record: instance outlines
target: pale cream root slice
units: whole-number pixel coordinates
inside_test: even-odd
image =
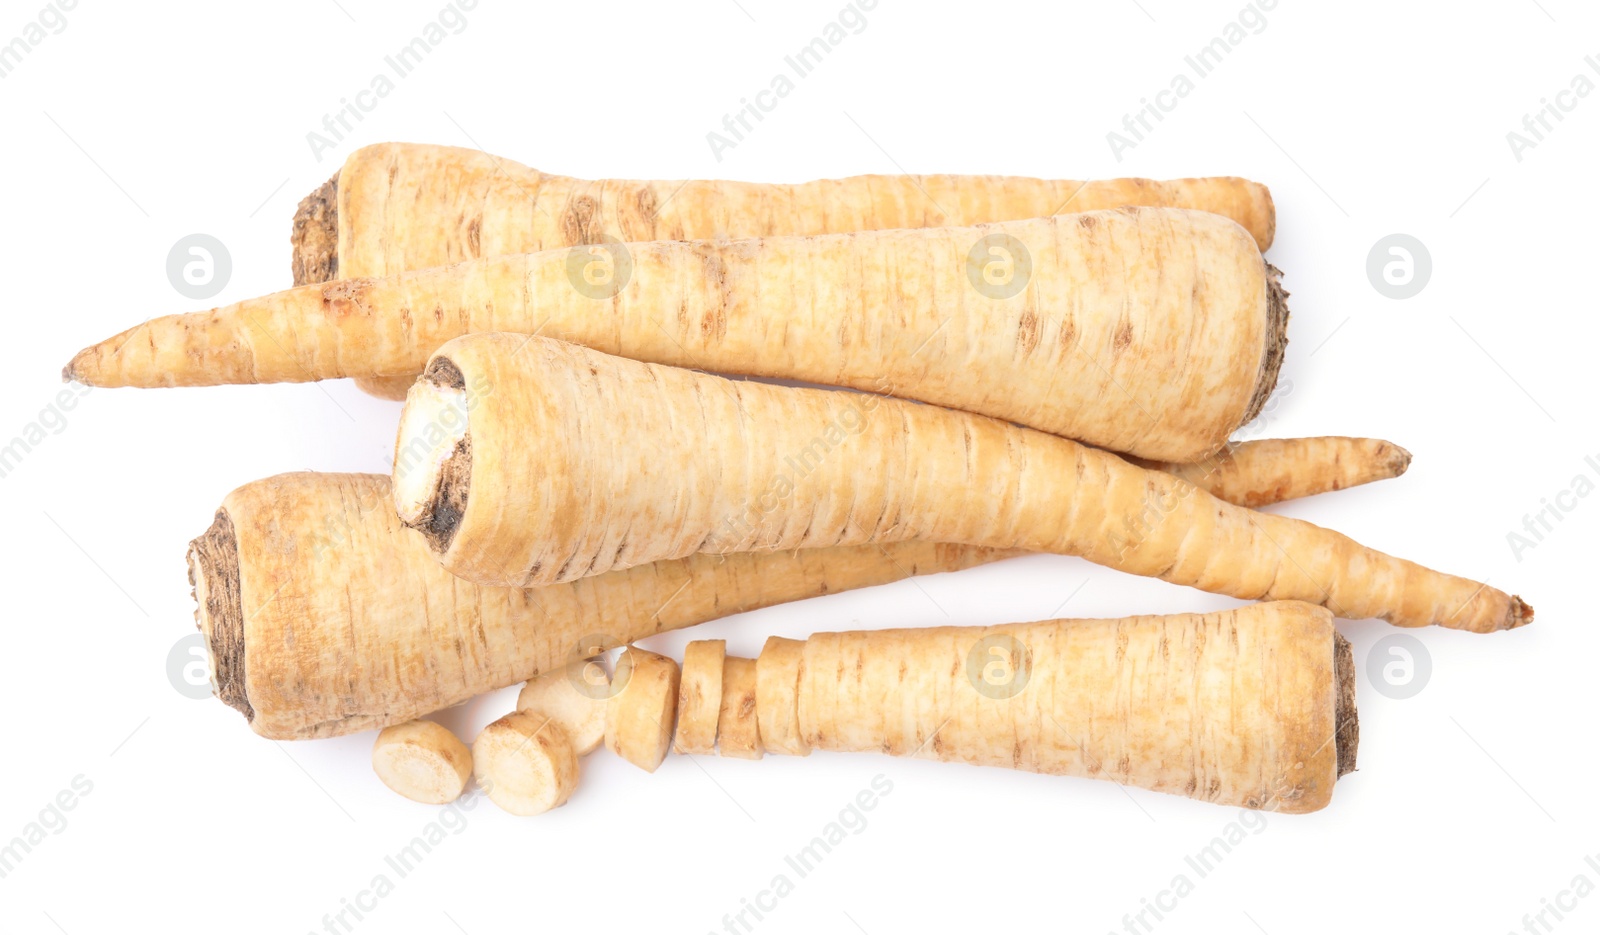
[[[568,736],[578,756],[589,754],[603,742],[605,734],[605,715],[609,690],[609,678],[603,666],[593,660],[580,660],[542,674],[528,681],[518,695],[517,710],[534,710],[548,715],[556,721]]]
[[[579,771],[577,754],[569,738],[554,717],[532,710],[520,710],[507,715],[487,726],[473,744],[472,761],[477,780],[491,800],[508,812],[522,816],[537,815],[564,804],[576,787]]]
[[[679,754],[711,755],[715,750],[718,723],[721,706],[725,647],[725,640],[701,640],[688,643],[684,651],[679,688],[677,722],[673,748]]]
[[[385,785],[406,798],[428,804],[445,804],[459,797],[473,771],[472,755],[464,743],[446,728],[432,721],[416,720],[386,728],[379,732],[372,753],[373,768]]]
[[[664,759],[671,744],[678,692],[679,672],[677,663],[666,657],[630,645],[621,653],[613,680],[614,692],[606,703],[605,730],[607,746],[624,759],[652,773]]]
[[[722,683],[722,696],[717,729],[717,749],[720,756],[750,759],[761,759],[763,752],[757,714],[757,664],[755,660],[729,656],[725,658]]]
[[[802,756],[809,754],[810,749],[800,729],[797,692],[800,676],[805,642],[772,636],[767,641],[756,661],[757,682],[756,689],[756,709],[761,746],[768,752]]]

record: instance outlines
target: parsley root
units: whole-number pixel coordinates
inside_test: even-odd
[[[190,575],[217,696],[247,717],[254,732],[276,740],[336,736],[403,722],[545,672],[557,671],[632,640],[761,607],[995,561],[1014,553],[922,542],[776,553],[692,557],[537,590],[480,588],[440,569],[421,537],[401,526],[393,512],[388,478],[376,475],[295,473],[252,482],[228,494],[210,529],[190,545]]]
[[[895,230],[729,242],[654,242],[628,245],[630,273],[620,290],[582,288],[569,251],[499,256],[395,276],[306,286],[207,312],[154,319],[78,353],[63,374],[95,386],[177,386],[415,375],[446,340],[477,331],[544,333],[613,354],[679,366],[856,388],[982,413],[1119,452],[1172,461],[1195,461],[1212,454],[1260,411],[1276,383],[1285,343],[1286,294],[1246,231],[1224,217],[1178,209],[1137,208],[1007,222],[983,227]],[[617,264],[599,247],[591,265]]]
[[[1438,625],[1481,632],[1511,628],[1531,621],[1532,608],[1497,589],[1385,555],[1311,523],[1233,506],[1165,473],[1145,470],[1075,442],[972,414],[870,395],[748,382],[615,357],[563,342],[515,334],[475,334],[442,347],[408,398],[397,443],[395,502],[401,520],[420,530],[448,570],[480,583],[521,586],[551,583],[695,552],[744,552],[921,539],[1079,555],[1101,565],[1246,599],[1310,601],[1351,619],[1378,617],[1401,626]],[[461,414],[450,431],[433,431],[445,410]]]
[[[1247,229],[1263,252],[1272,242],[1275,224],[1274,206],[1266,186],[1235,177],[1172,180],[1050,181],[1018,177],[938,175],[864,176],[791,185],[720,181],[589,181],[545,173],[474,149],[384,142],[352,152],[339,173],[301,202],[292,227],[294,284],[385,275],[503,253],[524,253],[598,243],[607,238],[624,241],[740,239],[778,235],[809,235],[871,229],[959,226],[1126,206],[1190,207],[1227,216]]]

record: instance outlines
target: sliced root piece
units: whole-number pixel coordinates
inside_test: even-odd
[[[510,813],[523,816],[537,815],[564,804],[576,787],[578,776],[578,759],[570,739],[554,718],[533,710],[518,710],[488,725],[473,744],[472,760],[477,779],[491,800]]]
[[[382,782],[392,790],[411,800],[428,804],[446,804],[459,797],[473,771],[472,755],[464,743],[446,728],[432,721],[416,720],[386,728],[379,733],[372,752],[373,768]]]
[[[755,660],[729,656],[725,658],[722,682],[722,696],[717,729],[717,749],[720,756],[750,759],[761,759],[763,752],[757,714],[757,664]]]
[[[800,729],[797,691],[800,678],[805,642],[772,636],[766,643],[757,660],[756,710],[761,744],[766,751],[781,754],[803,756],[809,754],[810,749]]]
[[[525,684],[518,696],[517,710],[533,710],[550,716],[561,726],[579,757],[590,753],[603,742],[605,734],[605,716],[609,691],[609,679],[603,666],[593,660],[580,660],[535,677]]]
[[[624,759],[652,773],[665,757],[672,739],[678,689],[679,671],[677,663],[666,657],[630,646],[620,656],[613,681],[616,690],[607,703],[605,719],[606,745]]]
[[[725,640],[701,640],[688,643],[684,651],[679,689],[677,724],[673,747],[675,752],[681,754],[712,755],[715,751],[718,723],[721,706],[725,647]]]

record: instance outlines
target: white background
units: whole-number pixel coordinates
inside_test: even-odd
[[[1108,932],[1186,872],[1196,884],[1157,932],[1511,931],[1583,875],[1600,885],[1592,719],[1599,641],[1593,596],[1600,495],[1584,499],[1538,547],[1514,556],[1506,535],[1600,461],[1594,406],[1597,93],[1518,161],[1505,136],[1581,72],[1600,47],[1600,15],[1575,0],[1511,0],[1491,5],[1284,2],[1138,146],[1116,159],[1105,137],[1239,14],[1239,0],[971,5],[886,0],[743,142],[716,162],[704,136],[839,14],[840,1],[524,5],[486,0],[335,149],[315,159],[305,137],[439,13],[440,0],[135,5],[86,0],[0,84],[7,364],[0,373],[0,442],[23,430],[59,392],[58,369],[76,349],[155,314],[193,310],[289,286],[288,224],[296,203],[361,144],[398,139],[473,146],[555,172],[588,177],[714,177],[782,181],[903,170],[1083,177],[1240,174],[1271,185],[1280,223],[1270,258],[1285,270],[1294,310],[1283,397],[1262,434],[1362,434],[1396,440],[1416,455],[1405,478],[1278,508],[1396,553],[1522,594],[1539,609],[1535,625],[1506,635],[1416,631],[1432,661],[1431,679],[1414,698],[1389,699],[1366,678],[1368,652],[1390,629],[1376,621],[1342,622],[1362,670],[1360,771],[1342,780],[1331,808],[1309,817],[1272,816],[1204,880],[1183,863],[1239,817],[1236,811],[1103,783],[856,754],[740,761],[674,757],[652,776],[597,752],[569,806],[537,819],[513,819],[486,802],[355,928],[361,932],[717,929],[879,773],[894,784],[869,819],[759,925],[758,931],[947,931],[972,927]],[[6,930],[81,935],[145,923],[172,931],[318,932],[438,812],[389,793],[367,765],[372,735],[282,745],[261,739],[221,703],[182,698],[164,674],[168,649],[194,626],[182,555],[228,489],[255,478],[296,469],[384,471],[398,408],[341,383],[91,393],[3,480],[6,646],[0,657],[5,763],[0,773],[0,842],[18,833],[79,774],[92,784],[66,822],[0,881]],[[731,651],[753,656],[766,636],[829,629],[1215,609],[1235,602],[1059,558],[1038,557],[755,613],[650,641],[674,655],[689,637],[727,637]],[[178,296],[164,272],[168,248],[194,231],[218,236],[232,252],[233,276],[213,303]],[[1380,297],[1364,272],[1369,248],[1395,231],[1419,237],[1433,258],[1432,281],[1408,301]],[[466,737],[513,706],[511,689],[440,717]],[[0,42],[20,34],[40,1],[0,3]],[[1552,931],[1600,928],[1600,898],[1586,897]]]

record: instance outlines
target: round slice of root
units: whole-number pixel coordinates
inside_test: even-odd
[[[671,744],[678,692],[679,670],[677,664],[669,658],[630,646],[620,656],[613,679],[614,692],[607,703],[605,732],[607,745],[626,760],[652,773],[664,759]]]
[[[765,751],[781,754],[803,756],[811,752],[799,725],[798,691],[805,642],[777,637],[769,637],[757,660],[756,710],[761,744]]]
[[[720,756],[750,759],[761,759],[763,753],[758,723],[756,698],[757,682],[757,664],[755,660],[729,656],[725,658],[722,685],[722,697],[717,730],[717,748]]]
[[[372,754],[373,769],[384,784],[406,798],[428,804],[446,804],[458,798],[472,774],[473,767],[472,756],[465,744],[446,728],[431,721],[415,720],[383,729],[378,735]]]
[[[517,710],[535,710],[548,715],[556,721],[567,735],[578,755],[583,756],[597,748],[604,739],[609,677],[601,664],[594,660],[579,660],[542,674],[528,681],[518,695]]]
[[[564,804],[576,787],[578,776],[578,758],[570,740],[555,718],[533,710],[518,710],[488,725],[474,742],[472,752],[473,767],[479,784],[493,802],[508,812],[522,816],[537,815]]]
[[[677,725],[672,748],[681,754],[710,755],[714,752],[722,698],[722,684],[725,649],[725,640],[703,640],[689,642],[684,649],[677,706]]]

